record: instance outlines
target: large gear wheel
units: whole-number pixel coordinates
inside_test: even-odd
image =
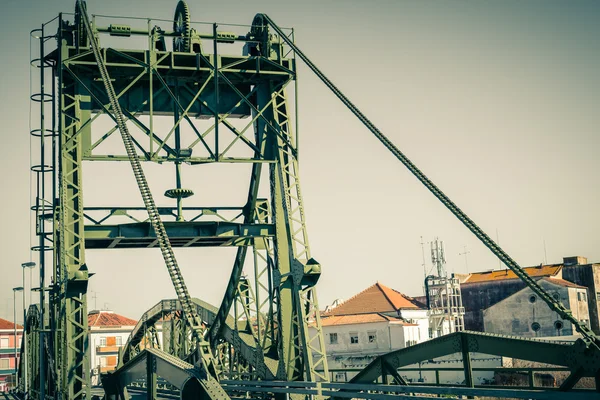
[[[173,38],[173,51],[178,52],[190,52],[191,48],[191,25],[189,9],[185,1],[181,0],[178,3],[175,11],[173,29],[175,33],[179,35]]]
[[[258,49],[260,55],[267,56],[269,55],[270,47],[269,38],[270,40],[268,26],[262,14],[256,14],[253,20],[251,29],[250,33],[253,39],[258,41],[255,47]]]

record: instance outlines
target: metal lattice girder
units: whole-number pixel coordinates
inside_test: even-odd
[[[274,226],[269,224],[244,224],[212,221],[194,222],[181,221],[183,222],[168,222],[164,223],[172,247],[238,246],[247,246],[253,243],[252,240],[274,236]],[[158,239],[150,223],[146,222],[139,223],[111,225],[86,225],[85,230],[86,240],[85,238],[86,248],[94,249],[123,248],[151,248],[159,246]]]
[[[182,395],[183,399],[194,399],[201,398],[199,391],[201,381],[205,380],[204,372],[199,368],[182,360],[179,358],[154,348],[147,348],[138,354],[125,365],[110,373],[102,377],[102,382],[105,392],[109,396],[117,396],[122,393],[125,387],[137,380],[145,378],[147,379],[148,375],[152,375],[151,382],[151,390],[156,391],[156,376],[159,376],[175,387],[186,393],[186,387],[192,383],[196,390],[192,391],[194,396],[189,397]]]
[[[271,86],[263,89],[270,95],[273,106],[266,115],[273,123],[265,127],[279,129],[280,135],[272,135],[275,156],[277,160],[276,165],[271,165],[272,208],[276,230],[275,245],[277,300],[279,311],[280,332],[287,379],[296,380],[327,381],[329,377],[325,348],[315,285],[321,273],[320,265],[311,256],[305,222],[298,167],[286,97],[285,89],[276,89]]]
[[[162,350],[172,355],[180,355],[181,338],[187,337],[185,321],[181,316],[182,307],[178,300],[163,300],[147,311],[140,319],[124,347],[120,366],[126,365],[141,352],[147,348],[161,348],[157,342],[144,340],[157,324],[163,324],[163,343]],[[237,328],[234,318],[229,316],[222,328],[221,338],[232,346],[233,351],[255,370],[260,379],[274,379],[277,368],[277,361],[262,355],[260,348],[255,348],[255,340],[251,334],[240,332]],[[218,309],[211,305],[198,299],[191,300],[197,314],[208,326],[212,325],[217,318]]]
[[[59,205],[56,218],[58,223],[55,229],[55,237],[59,245],[57,253],[57,270],[55,278],[58,290],[59,309],[55,311],[60,320],[57,329],[57,348],[60,365],[60,390],[64,399],[75,400],[89,397],[90,381],[89,377],[90,365],[88,348],[87,293],[88,271],[85,263],[84,244],[84,228],[82,182],[82,154],[84,133],[90,128],[82,123],[89,119],[90,113],[81,105],[90,102],[89,96],[82,92],[80,85],[68,77],[64,70],[64,63],[58,67],[59,92],[58,103],[60,116],[59,131]],[[69,52],[67,42],[59,30],[59,57]]]
[[[198,155],[183,157],[184,161],[195,163],[220,161],[227,162],[254,162],[265,158],[245,133],[250,131],[256,120],[262,118],[260,113],[253,116],[241,131],[227,121],[228,118],[238,118],[251,115],[250,98],[255,92],[247,83],[258,77],[259,70],[261,80],[267,78],[280,85],[286,85],[290,80],[291,60],[285,59],[279,64],[268,62],[262,57],[227,56],[227,62],[223,56],[217,55],[220,65],[219,74],[226,78],[227,83],[220,85],[219,121],[224,124],[229,135],[219,134],[223,143],[219,152],[207,137],[216,134],[214,125],[203,132],[197,129],[191,118],[206,118],[214,115],[216,108],[213,102],[214,84],[213,56],[201,57],[200,64],[196,64],[197,54],[175,54],[172,58],[146,51],[102,49],[105,58],[110,53],[111,61],[107,66],[108,73],[133,77],[133,82],[126,79],[115,81],[115,90],[126,119],[150,138],[147,144],[136,143],[143,156],[141,160],[166,161],[178,156],[173,148],[166,144],[176,128],[184,124],[194,130],[195,135],[184,144],[188,148],[193,148]],[[87,111],[94,113],[90,125],[102,114],[110,114],[109,102],[102,87],[92,81],[101,78],[89,70],[90,62],[95,62],[92,53],[78,53],[73,47],[67,59],[65,70],[73,80],[77,81],[93,101],[86,103]],[[118,130],[116,126],[93,142],[89,133],[85,133],[85,146],[83,156],[85,160],[128,161],[128,155],[102,154],[102,143]],[[151,117],[173,113],[172,102],[177,104],[179,111],[179,119],[168,133],[161,135],[139,120],[138,116],[147,114]],[[242,157],[233,155],[228,157],[231,147],[237,142],[242,142],[256,152],[254,158]],[[165,77],[168,72],[171,76],[174,72],[182,78],[177,97],[171,90]],[[186,85],[186,81],[198,80],[204,83],[200,86]],[[190,70],[190,60],[194,60],[195,70]],[[150,83],[157,89],[149,92]],[[244,68],[250,65],[252,69],[239,69],[232,66]],[[245,100],[240,102],[240,92]]]
[[[457,353],[469,354],[474,352],[525,360],[560,366],[568,367],[573,375],[577,375],[577,380],[583,376],[594,377],[600,372],[600,361],[593,352],[589,352],[584,341],[580,339],[573,344],[567,344],[541,340],[465,331],[450,334],[380,356],[371,363],[349,382],[354,383],[373,383],[384,374],[382,363],[390,366],[395,370],[401,367],[444,356]],[[471,368],[465,364],[465,376],[470,375]]]

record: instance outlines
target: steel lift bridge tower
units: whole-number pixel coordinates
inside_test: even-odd
[[[477,351],[564,366],[571,373],[560,390],[569,390],[583,377],[595,377],[600,388],[600,339],[538,284],[434,184],[316,67],[294,43],[293,32],[280,28],[266,14],[257,14],[250,27],[235,27],[243,32],[222,31],[216,24],[193,24],[185,1],[178,2],[170,30],[154,25],[161,20],[132,19],[129,26],[117,17],[88,16],[84,0],[77,0],[74,15],[62,14],[31,33],[39,43],[39,56],[31,62],[39,71],[39,90],[30,97],[39,108],[39,125],[30,132],[38,140],[39,158],[31,167],[37,177],[34,207],[40,270],[40,305],[30,307],[25,326],[28,353],[22,356],[19,372],[26,370],[28,394],[31,398],[90,399],[90,369],[87,315],[87,287],[91,273],[85,258],[85,249],[159,248],[178,298],[162,301],[143,314],[122,351],[118,370],[101,376],[106,398],[127,398],[127,386],[144,380],[149,400],[156,398],[158,376],[180,391],[182,398],[228,399],[230,394],[262,393],[383,399],[384,393],[422,393],[418,387],[372,387],[374,381],[406,385],[397,368],[424,360],[462,351],[466,386],[443,392],[426,389],[425,393],[477,395],[468,353]],[[572,346],[469,332],[458,332],[379,357],[345,386],[327,383],[329,377],[315,287],[322,268],[312,257],[307,236],[298,170],[298,149],[292,118],[296,111],[287,97],[287,89],[296,85],[296,58],[301,59],[395,157],[478,238],[564,320],[572,324],[583,337]],[[173,247],[233,246],[237,248],[228,285],[220,307],[214,307],[190,296]],[[204,207],[188,205],[194,193],[183,186],[182,163],[200,168],[206,164],[249,164],[251,168],[245,203],[235,207]],[[120,206],[87,207],[83,198],[84,164],[93,161],[129,163],[145,207]],[[177,202],[175,207],[157,207],[143,168],[150,163],[174,165],[176,183],[164,194]],[[157,322],[165,324],[162,342],[157,333]],[[526,392],[520,398],[540,398],[537,392]],[[46,269],[53,275],[50,284],[45,283]],[[221,51],[237,47],[237,56]],[[120,135],[119,147],[108,145]],[[109,41],[120,44],[118,48],[106,46]]]
[[[45,123],[44,113],[52,118],[51,126],[42,126],[34,132],[42,142],[40,173],[52,173],[53,178],[40,177],[37,212],[42,250],[53,251],[52,274],[48,310],[38,310],[52,323],[40,325],[44,350],[38,356],[49,368],[41,373],[57,378],[40,377],[43,389],[67,399],[89,398],[89,348],[87,318],[87,290],[91,267],[86,264],[85,249],[160,248],[178,297],[161,307],[160,317],[176,312],[182,324],[170,336],[169,352],[199,367],[203,391],[213,397],[227,397],[215,380],[224,374],[246,374],[265,379],[316,381],[328,377],[315,283],[319,280],[321,266],[312,258],[306,229],[298,168],[296,141],[291,120],[294,110],[288,103],[287,88],[295,83],[296,65],[293,52],[285,49],[281,38],[268,32],[266,22],[259,15],[243,34],[221,31],[216,24],[192,26],[189,10],[184,0],[177,4],[172,30],[164,30],[145,19],[146,27],[139,29],[120,24],[101,25],[101,19],[87,17],[85,2],[78,1],[73,20],[62,14],[57,19],[58,31],[49,34],[46,26],[34,34],[40,39],[41,98],[55,106],[49,113],[42,107],[40,122]],[[237,251],[226,293],[219,308],[206,310],[191,299],[172,248],[173,247],[237,246]],[[238,207],[188,207],[183,205],[194,193],[184,187],[181,165],[185,163],[201,169],[204,164],[242,163],[251,164],[246,201]],[[83,165],[88,161],[130,162],[145,206],[133,209],[114,204],[107,207],[86,207],[83,201]],[[174,164],[176,182],[164,195],[176,200],[176,208],[157,208],[141,165],[147,163]],[[127,361],[148,344],[150,325],[146,320],[133,335],[123,357]],[[99,47],[107,35],[120,37],[131,46],[142,44],[142,49],[119,50]],[[114,151],[114,147],[102,145],[120,132],[126,151]],[[221,50],[233,43],[243,43],[243,54],[231,55]],[[95,128],[109,117],[111,124],[110,130]],[[45,92],[44,81],[52,73],[51,91]],[[57,37],[57,48],[47,49],[49,39]],[[242,277],[242,268],[252,263],[251,274]],[[222,338],[224,329],[229,343],[225,349]],[[127,223],[114,223],[124,217],[134,220]],[[267,198],[259,198],[259,191],[269,194]],[[37,381],[28,387],[41,387]],[[166,130],[164,120],[171,121]]]

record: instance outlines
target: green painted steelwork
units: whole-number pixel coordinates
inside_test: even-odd
[[[119,371],[105,378],[110,396],[126,396],[126,389],[117,379],[133,371],[150,382],[149,397],[154,396],[159,364],[177,374],[177,369],[199,369],[198,383],[181,384],[182,391],[201,390],[211,398],[228,398],[216,380],[222,377],[290,381],[313,388],[305,392],[275,387],[262,388],[268,393],[290,393],[321,396],[329,376],[316,290],[322,266],[312,258],[307,234],[299,176],[297,136],[292,132],[294,111],[288,103],[288,88],[297,84],[296,54],[387,148],[491,250],[562,317],[572,322],[585,338],[567,349],[555,344],[542,345],[525,340],[490,335],[456,334],[407,349],[399,362],[395,354],[386,355],[358,375],[366,380],[377,375],[386,383],[405,384],[397,368],[411,359],[462,352],[466,385],[473,386],[470,352],[489,352],[567,366],[572,373],[561,389],[569,391],[582,376],[600,377],[598,365],[598,339],[540,287],[361,113],[294,43],[294,39],[264,14],[257,14],[247,34],[221,32],[215,23],[207,34],[190,27],[188,5],[179,1],[173,31],[164,31],[148,22],[148,29],[132,29],[124,23],[101,27],[87,17],[85,2],[78,0],[73,24],[58,16],[57,49],[47,54],[41,49],[40,63],[52,67],[57,86],[55,101],[58,127],[49,131],[55,146],[50,167],[37,167],[41,174],[52,170],[57,202],[47,204],[42,187],[41,203],[34,206],[39,223],[53,225],[51,234],[41,229],[39,250],[54,250],[54,282],[50,292],[50,323],[39,324],[42,335],[27,338],[32,350],[25,361],[30,364],[30,395],[71,400],[90,397],[86,292],[89,275],[84,248],[160,247],[179,300],[160,303],[147,313],[130,338]],[[175,259],[172,246],[238,245],[228,285],[219,309],[193,303]],[[242,207],[184,207],[194,193],[182,186],[182,163],[199,167],[208,163],[249,163],[252,167],[246,202]],[[145,208],[116,206],[83,208],[82,164],[89,161],[130,161]],[[142,169],[142,162],[174,164],[176,183],[165,194],[176,202],[176,207],[156,207]],[[105,35],[147,37],[147,48],[128,50],[100,47]],[[220,50],[220,45],[234,42],[244,43],[244,55],[225,55]],[[118,130],[127,151],[115,151],[108,142]],[[163,328],[168,340],[160,344],[156,323],[164,316],[170,316]],[[157,130],[159,117],[173,120],[167,131]],[[212,54],[204,53],[201,44],[204,39],[212,40]],[[366,386],[335,386],[330,389],[365,390]],[[268,199],[258,199],[260,188],[269,186]],[[244,391],[257,385],[226,384]],[[174,40],[175,51],[168,51],[166,37]],[[126,217],[134,223],[113,222],[116,217]],[[339,390],[338,397],[361,397]],[[44,139],[46,128],[32,130]],[[44,372],[53,378],[44,387]],[[247,276],[242,271],[249,263],[253,266]],[[32,326],[37,312],[31,310]]]
[[[250,246],[254,241],[274,236],[275,230],[271,224],[241,224],[226,222],[189,222],[184,221],[180,222],[168,222],[164,223],[172,247],[238,246]],[[87,249],[102,249],[151,248],[158,247],[158,239],[152,228],[150,223],[142,223],[111,225],[89,225],[85,227],[85,241]]]
[[[103,29],[87,16],[84,2],[78,0],[74,24],[58,16],[57,49],[42,55],[57,78],[56,108],[58,114],[56,161],[51,166],[56,172],[58,202],[38,217],[43,223],[53,225],[55,259],[54,286],[50,290],[49,360],[54,360],[57,385],[47,394],[72,400],[90,396],[86,291],[89,274],[85,259],[85,248],[160,247],[180,298],[181,312],[168,327],[172,334],[169,351],[181,359],[199,363],[215,377],[225,370],[237,370],[237,376],[307,380],[327,379],[327,369],[315,285],[320,274],[320,264],[311,258],[306,231],[298,174],[297,152],[286,90],[295,77],[295,60],[280,44],[266,45],[254,37],[262,34],[260,26],[250,27],[247,34],[219,31],[215,24],[207,35],[185,26],[175,33],[148,26],[148,30],[132,29],[121,23]],[[221,306],[216,312],[208,337],[212,350],[203,342],[203,326],[190,307],[184,281],[175,263],[171,246],[193,247],[238,245],[232,274]],[[247,202],[241,207],[185,207],[193,193],[183,188],[181,164],[198,165],[209,163],[252,163]],[[146,208],[108,207],[84,208],[82,189],[82,165],[89,161],[130,161],[144,200]],[[141,162],[174,163],[177,183],[165,193],[177,203],[175,208],[155,206],[141,168]],[[118,35],[126,41],[128,36],[147,35],[147,49],[102,48],[100,44],[104,34]],[[247,44],[243,55],[222,54],[220,45],[237,41]],[[115,151],[109,142],[118,130],[124,140],[126,152]],[[151,326],[144,330],[144,343],[158,343],[156,329]],[[251,276],[240,275],[248,253],[254,266]],[[211,54],[203,53],[200,40],[214,38]],[[170,129],[156,130],[158,118],[173,120]],[[165,38],[175,38],[181,51],[169,51]],[[257,199],[261,187],[272,189],[267,199]],[[176,15],[190,13],[183,1]],[[204,348],[202,358],[194,349]],[[238,322],[229,327],[230,317]],[[132,222],[123,224],[122,217]]]

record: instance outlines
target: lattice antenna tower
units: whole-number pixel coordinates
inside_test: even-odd
[[[431,257],[433,265],[437,268],[437,277],[446,277],[446,272],[445,267],[446,261],[445,257],[443,241],[441,241],[436,236],[435,240],[430,243],[431,251]]]

